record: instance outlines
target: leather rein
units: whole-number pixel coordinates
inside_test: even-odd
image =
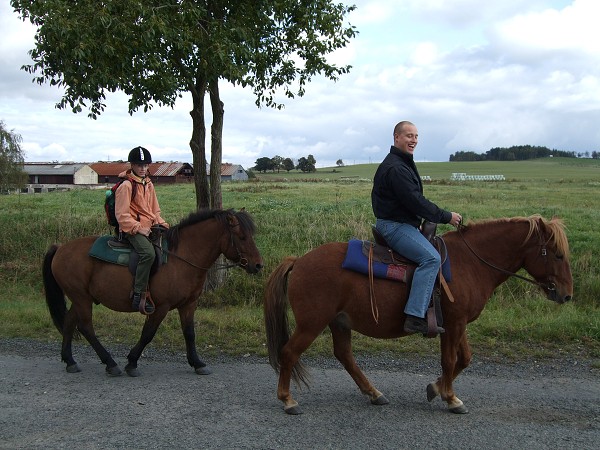
[[[466,240],[462,232],[462,228],[464,228],[464,225],[460,224],[457,228],[458,233],[467,247],[471,252],[479,261],[492,268],[500,272],[510,276],[515,277],[533,284],[549,291],[556,291],[556,286],[553,282],[545,283],[539,282],[531,278],[526,277],[502,268],[498,267],[491,263],[483,259],[471,246]],[[546,248],[547,242],[545,243],[540,243],[541,251],[541,256],[545,258],[547,257],[547,250]]]

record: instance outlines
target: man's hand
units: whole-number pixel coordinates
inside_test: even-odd
[[[459,214],[455,212],[452,212],[452,218],[450,222],[451,225],[457,227],[459,226],[462,221],[462,216]]]

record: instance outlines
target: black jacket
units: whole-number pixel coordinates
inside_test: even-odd
[[[376,172],[371,196],[373,212],[377,218],[391,220],[412,225],[418,227],[423,219],[436,223],[449,223],[452,218],[451,212],[440,208],[423,196],[423,186],[412,155],[403,153],[397,148],[392,146],[389,153],[379,166]]]

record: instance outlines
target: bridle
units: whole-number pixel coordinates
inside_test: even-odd
[[[239,222],[234,225],[227,224],[227,228],[230,236],[230,239],[228,248],[233,247],[237,253],[238,257],[238,263],[220,264],[214,264],[214,268],[217,270],[222,270],[231,268],[235,267],[239,267],[246,268],[249,262],[247,258],[245,258],[239,248],[236,244],[234,240],[234,233],[232,229],[239,226]],[[209,268],[201,267],[186,259],[168,250],[164,250],[167,254],[176,258],[197,269],[207,271],[211,269]]]
[[[556,286],[554,282],[543,283],[531,278],[526,277],[505,269],[499,267],[483,259],[471,246],[466,240],[461,230],[466,226],[459,224],[457,228],[458,233],[467,247],[477,259],[486,265],[500,272],[510,276],[515,277],[533,284],[550,292],[556,291]],[[544,242],[543,243],[540,238],[540,254],[544,259],[547,263],[547,245],[548,241]]]

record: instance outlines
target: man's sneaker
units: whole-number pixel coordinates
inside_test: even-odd
[[[420,333],[427,336],[428,330],[428,324],[426,319],[410,315],[407,315],[404,325],[404,331],[408,333]],[[438,326],[435,333],[440,334],[445,332],[444,328]]]
[[[142,295],[141,293],[134,293],[132,299],[132,307],[134,311],[139,311]],[[152,314],[154,311],[154,307],[150,302],[146,301],[144,309],[146,315],[147,314]]]

